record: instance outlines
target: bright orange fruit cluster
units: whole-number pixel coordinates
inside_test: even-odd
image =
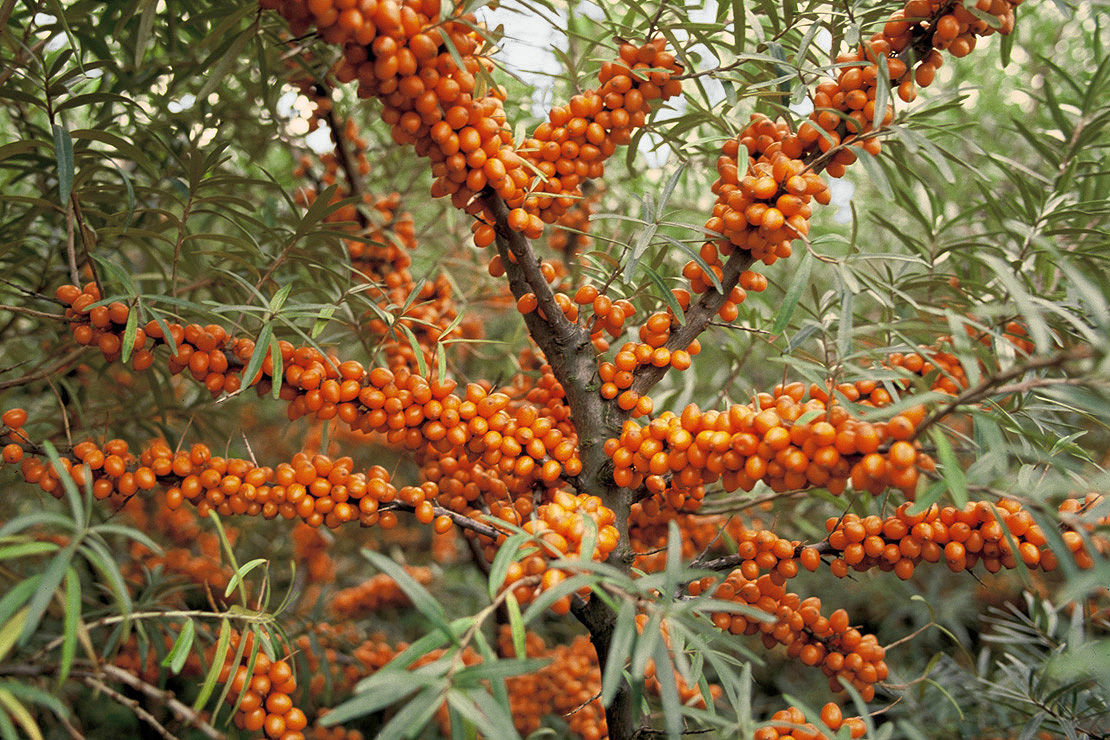
[[[533,238],[540,236],[545,222],[552,223],[580,197],[583,180],[603,174],[603,160],[630,137],[631,128],[642,126],[651,101],[679,94],[681,83],[670,78],[680,69],[660,38],[638,47],[624,43],[618,59],[601,67],[601,87],[575,96],[565,107],[556,107],[529,139],[516,148],[503,108],[504,89],[479,84],[493,66],[483,54],[485,43],[473,13],[444,18],[440,0],[381,0],[361,6],[343,7],[331,0],[260,0],[260,6],[279,10],[296,36],[315,26],[325,41],[343,46],[343,57],[334,70],[339,82],[358,82],[358,96],[379,98],[383,104],[382,118],[391,126],[394,142],[414,144],[417,153],[430,159],[435,180],[431,189],[434,197],[450,196],[455,206],[483,216],[484,224],[476,227],[475,243],[483,247],[493,242],[492,217],[474,197],[489,187],[511,207],[510,227]]]
[[[843,737],[838,732],[842,726],[847,729],[849,738],[862,738],[866,733],[866,725],[860,717],[844,718],[838,704],[830,702],[823,706],[820,712],[820,720],[826,727],[821,729],[813,723],[806,721],[804,713],[798,708],[792,706],[774,713],[771,718],[772,722],[779,722],[787,724],[773,724],[756,730],[753,740],[829,740],[830,736]],[[830,730],[831,734],[826,734],[825,729]]]
[[[508,414],[510,397],[502,393],[490,393],[480,384],[470,383],[463,398],[453,393],[457,383],[452,380],[425,379],[403,365],[394,372],[382,366],[367,370],[361,363],[325,356],[313,347],[299,347],[280,341],[282,377],[281,397],[289,402],[290,419],[310,414],[321,420],[338,418],[356,431],[382,433],[389,445],[456,456],[471,456],[516,478],[521,491],[539,479],[551,484],[564,474],[577,475],[582,465],[576,451],[577,438],[558,422],[562,390],[548,381],[546,406],[521,405]],[[193,375],[215,393],[239,387],[241,373],[255,349],[252,340],[229,337],[216,326],[165,324],[174,339],[176,352],[170,358],[171,373],[189,367]],[[58,289],[59,299],[71,306],[66,312],[73,320],[73,334],[97,333],[97,342],[112,336],[110,360],[117,359],[129,309],[122,305],[102,327],[92,329],[89,307],[99,299],[99,291],[91,283],[83,290],[71,285]],[[162,326],[152,320],[138,330],[134,344],[136,363],[141,353],[146,367],[153,363],[152,348],[165,342]],[[268,351],[254,382],[263,393],[274,380],[275,359]]]
[[[548,561],[557,558],[591,559],[603,562],[619,542],[619,532],[614,525],[616,518],[612,510],[603,505],[599,497],[586,494],[573,495],[564,491],[556,491],[548,503],[541,504],[536,508],[534,518],[522,523],[522,529],[535,536],[535,546],[525,545],[531,551],[521,560],[513,563],[507,572],[504,587],[514,589],[514,595],[520,603],[530,602],[541,593],[557,586],[569,575],[566,571],[548,567]],[[570,609],[571,597],[567,595],[557,600],[550,608],[558,614],[566,614]],[[540,576],[540,584],[512,586],[526,576]],[[497,548],[491,544],[487,547],[486,558],[492,561]],[[593,552],[584,552],[583,548],[590,539],[594,542]],[[505,507],[507,516],[515,516],[516,512],[510,507]],[[586,518],[592,520],[592,527],[586,524]],[[589,529],[597,534],[589,536]]]
[[[851,513],[826,521],[827,543],[837,556],[829,565],[833,573],[844,578],[851,570],[862,571],[877,567],[886,571],[892,570],[903,580],[911,577],[917,564],[923,561],[934,563],[944,560],[951,571],[971,570],[980,561],[988,572],[1017,568],[1019,558],[1026,568],[1050,571],[1058,566],[1058,555],[1048,545],[1047,537],[1030,513],[1015,500],[1003,498],[992,505],[987,502],[970,502],[962,508],[933,506],[922,512],[911,515],[909,503],[900,505],[895,514],[884,519],[877,516],[860,517]],[[1078,531],[1066,530],[1060,534],[1079,568],[1093,567],[1093,557]],[[1083,500],[1067,498],[1060,508],[1061,512],[1072,513],[1097,505],[1101,497],[1092,494]],[[1098,539],[1099,547],[1106,547],[1106,539]]]
[[[843,492],[849,480],[857,490],[868,490],[877,495],[892,486],[913,497],[921,469],[931,469],[934,463],[912,441],[915,429],[925,415],[921,406],[906,410],[887,421],[870,422],[855,418],[817,386],[810,388],[808,401],[803,383],[776,386],[773,394],[759,394],[752,404],[734,405],[723,411],[703,411],[691,404],[679,414],[664,412],[645,426],[630,420],[625,423],[620,439],[610,439],[605,446],[615,465],[614,479],[619,485],[636,488],[642,485],[652,494],[664,497],[667,506],[678,510],[702,485],[720,480],[727,491],[750,490],[761,479],[777,492],[822,485],[835,494]],[[874,395],[880,388],[872,382],[860,381]],[[883,390],[877,401],[890,402],[890,394]],[[859,398],[859,386],[851,384],[853,391]]]
[[[219,682],[230,683],[226,701],[230,704],[239,704],[232,720],[238,728],[252,732],[262,732],[272,740],[305,740],[302,731],[307,725],[307,719],[303,711],[294,705],[291,697],[297,691],[297,683],[288,659],[271,661],[263,650],[256,651],[253,667],[247,666],[254,640],[250,632],[244,637],[232,632],[229,649],[218,676]],[[235,664],[235,656],[241,642],[246,642],[241,663]],[[209,662],[214,658],[215,648],[209,648]]]
[[[850,625],[847,612],[840,608],[827,617],[821,614],[821,600],[815,596],[802,600],[797,594],[786,591],[783,585],[786,579],[773,573],[750,579],[739,569],[735,569],[720,583],[712,576],[690,583],[689,590],[693,596],[709,592],[714,598],[748,604],[768,614],[772,618],[763,621],[727,612],[716,612],[711,616],[715,625],[734,634],[761,635],[762,643],[769,649],[778,644],[784,645],[790,657],[799,659],[806,665],[819,667],[829,678],[830,690],[839,691],[846,682],[858,689],[866,702],[874,697],[874,684],[887,678],[889,670],[884,660],[885,652],[874,635],[861,633]]]

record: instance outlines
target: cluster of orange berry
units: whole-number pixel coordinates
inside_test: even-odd
[[[538,309],[538,298],[534,292],[526,292],[517,299],[516,308],[521,314],[526,315],[538,310],[539,317],[546,321],[548,318],[542,309]],[[564,292],[556,291],[553,298],[566,319],[572,322],[578,319],[579,311],[578,307]],[[545,260],[540,263],[540,270],[543,277],[549,285],[554,284],[560,276],[560,271],[565,272],[565,268]],[[505,272],[504,265],[500,255],[494,255],[489,264],[489,273],[495,277],[501,277]]]
[[[155,361],[151,349],[160,344],[169,344],[164,332],[169,332],[175,350],[169,359],[169,370],[175,374],[188,370],[195,380],[202,382],[214,396],[222,392],[233,393],[239,389],[242,381],[240,372],[255,348],[250,340],[230,338],[222,327],[213,325],[162,323],[152,320],[135,329],[131,359],[132,368],[138,371],[149,369]],[[65,314],[70,321],[74,338],[79,344],[98,347],[109,363],[121,358],[126,327],[131,309],[119,301],[104,305],[93,305],[102,299],[96,283],[88,283],[82,288],[72,285],[62,285],[56,292],[57,299],[67,306]]]
[[[938,52],[946,50],[957,58],[964,57],[974,49],[978,37],[997,33],[1005,35],[1013,31],[1015,19],[1014,12],[1022,0],[978,0],[973,4],[977,13],[972,13],[969,6],[937,0],[908,0],[901,11],[895,12],[884,26],[882,32],[873,36],[871,41],[885,40],[895,55],[912,46],[921,58],[911,77],[907,72],[900,77],[891,72],[892,83],[898,84],[899,97],[907,102],[915,97],[914,82],[921,87],[929,87],[944,60]],[[982,17],[983,12],[995,17],[996,23],[992,23]]]
[[[909,0],[901,11],[895,13],[879,32],[855,51],[837,56],[837,79],[820,83],[813,98],[814,108],[809,121],[799,128],[798,135],[809,151],[816,146],[824,153],[844,142],[859,142],[870,154],[878,154],[881,148],[877,138],[864,136],[890,122],[893,115],[892,107],[885,101],[875,101],[881,74],[904,102],[910,102],[916,97],[916,86],[927,87],[944,61],[940,51],[946,50],[958,57],[966,56],[974,47],[978,36],[1010,32],[1013,27],[1013,9],[1021,0],[980,0],[975,4],[977,15],[961,4],[937,0]],[[840,177],[856,157],[848,150],[840,150],[833,157],[826,170],[832,177]],[[903,59],[908,49],[919,62],[914,70]],[[996,27],[981,17],[982,12],[997,18]]]
[[[809,233],[812,200],[826,205],[831,197],[827,184],[803,162],[804,146],[799,136],[791,132],[784,121],[775,122],[761,114],[752,114],[749,124],[736,138],[725,142],[717,166],[719,177],[712,187],[717,196],[712,216],[706,223],[706,231],[722,234],[723,238],[708,244],[701,254],[710,266],[717,265],[737,248],[748,250],[753,258],[769,265],[791,254],[791,240]],[[738,157],[741,146],[746,150],[748,165],[746,172],[739,172]],[[694,275],[697,280],[693,287],[703,293],[707,286],[704,276]],[[691,271],[698,267],[695,262],[685,268]]]
[[[364,734],[360,731],[356,729],[348,729],[340,725],[328,727],[316,723],[311,729],[306,736],[310,740],[365,740]]]
[[[600,178],[604,173],[604,161],[621,145],[629,143],[633,129],[644,126],[652,100],[666,100],[681,93],[681,82],[671,77],[681,71],[673,53],[665,51],[666,41],[661,36],[638,47],[628,43],[621,44],[617,60],[603,64],[599,73],[600,88],[574,95],[566,105],[554,107],[549,113],[548,121],[539,125],[519,149],[521,156],[540,174],[530,193],[509,216],[509,227],[536,239],[543,222],[552,223],[562,216],[582,197],[581,184],[588,178]],[[511,207],[515,202],[506,198]]]
[[[23,444],[30,441],[23,428],[28,418],[26,410],[19,408],[13,408],[5,411],[0,417],[0,442],[4,439],[9,440],[0,452],[5,463],[12,464],[20,463],[24,459],[25,451]]]
[[[749,251],[753,259],[769,264],[792,253],[791,241],[808,234],[812,200],[827,205],[831,193],[817,171],[821,165],[831,177],[841,177],[857,157],[853,149],[840,147],[841,143],[858,145],[874,156],[882,149],[874,132],[891,121],[894,109],[884,101],[876,101],[881,74],[907,103],[916,96],[915,82],[923,87],[931,83],[942,60],[939,50],[946,49],[957,56],[965,56],[974,46],[976,37],[1013,30],[1013,9],[1021,0],[978,0],[975,9],[996,16],[997,28],[960,4],[939,0],[909,0],[901,11],[895,13],[883,29],[854,52],[837,56],[837,78],[819,83],[813,96],[814,112],[795,132],[783,121],[776,122],[756,113],[739,136],[724,143],[717,165],[719,176],[712,189],[718,196],[705,230],[723,237],[705,244],[700,254],[720,279],[723,260],[738,247]],[[695,292],[705,292],[713,282],[693,260],[683,270]],[[915,71],[902,59],[910,48],[920,61]],[[747,150],[747,171],[740,172],[738,156],[741,145]],[[725,313],[735,317],[736,296],[729,296]],[[831,151],[828,161],[813,160]]]
[[[135,457],[129,453],[129,443],[120,439],[111,439],[101,446],[91,441],[78,442],[72,449],[72,457],[63,454],[58,461],[61,471],[39,457],[44,451],[29,446],[20,448],[27,452],[33,452],[37,454],[22,458],[21,472],[26,482],[38,485],[40,489],[59,498],[63,495],[62,476],[66,477],[75,483],[80,490],[91,484],[94,496],[99,499],[112,498],[114,504],[121,505],[129,497],[141,490],[150,490],[158,484],[157,475],[149,465],[143,465],[134,469]],[[16,439],[10,432],[0,438]],[[28,440],[21,430],[19,440]]]
[[[613,362],[602,361],[599,366],[599,375],[603,384],[600,390],[602,397],[608,399],[617,398],[618,405],[622,410],[631,411],[633,417],[651,414],[652,400],[628,390],[635,380],[635,372],[640,366],[668,367],[683,371],[692,366],[692,357],[701,352],[700,340],[695,339],[684,349],[670,350],[665,346],[677,322],[672,310],[653,312],[639,328],[639,342],[626,342],[618,349]],[[673,293],[683,309],[688,307],[690,299],[689,292],[683,289],[675,289]],[[585,299],[598,291],[588,284],[581,287],[576,300]],[[594,301],[595,313],[597,302],[605,296],[595,296]],[[619,336],[620,329],[612,335]]]
[[[635,306],[626,299],[613,300],[607,295],[602,293],[592,284],[586,283],[577,289],[574,296],[574,303],[581,306],[589,306],[592,311],[589,327],[591,340],[597,350],[606,351],[610,347],[603,333],[608,333],[614,339],[623,333],[626,321],[637,312]]]
[[[734,405],[723,411],[702,411],[691,403],[678,415],[666,411],[644,426],[632,420],[626,421],[620,438],[607,440],[606,452],[614,461],[614,480],[621,486],[637,488],[642,485],[652,494],[665,495],[671,508],[681,508],[686,497],[703,485],[721,480],[725,490],[750,489],[761,479],[776,492],[820,485],[839,495],[850,480],[854,488],[878,494],[892,486],[913,497],[920,470],[930,470],[934,462],[911,441],[925,410],[920,407],[909,409],[884,422],[870,422],[855,418],[815,385],[809,390],[810,400],[803,401],[807,389],[800,383],[776,386],[772,394],[759,394],[752,405]],[[859,389],[854,383],[846,384],[859,398]],[[862,381],[864,389],[871,388],[870,381]],[[885,403],[890,403],[890,395],[884,390]],[[879,449],[890,442],[884,453]]]
[[[567,644],[559,644],[549,647],[541,636],[531,631],[525,633],[525,656],[516,655],[510,629],[506,626],[499,632],[498,649],[501,656],[536,659],[550,659],[549,663],[535,672],[511,677],[507,682],[514,723],[521,734],[526,735],[540,729],[542,717],[549,715],[564,716],[570,732],[586,740],[600,740],[608,736],[604,709],[597,698],[601,685],[601,675],[594,647],[587,637],[579,635]]]
[[[212,509],[225,516],[244,515],[291,519],[299,517],[311,527],[335,527],[356,520],[364,526],[379,525],[386,529],[396,525],[396,514],[390,509],[402,506],[413,510],[419,523],[432,524],[435,518],[434,503],[439,491],[434,483],[397,488],[391,483],[388,471],[377,465],[364,472],[352,472],[353,461],[348,456],[334,460],[324,455],[296,454],[290,463],[281,463],[275,469],[238,458],[214,457],[207,446],[195,443],[189,451],[174,452],[164,440],[156,440],[145,447],[137,458],[128,452],[128,443],[114,438],[102,446],[88,440],[73,446],[72,455],[59,458],[64,472],[80,487],[90,484],[95,497],[121,504],[137,492],[165,484],[167,508],[175,510],[188,500],[203,517]],[[20,466],[25,480],[60,498],[62,493],[59,471],[42,463],[38,457],[26,457]],[[381,504],[391,505],[385,510],[378,511]]]
[[[970,502],[962,508],[933,506],[923,512],[911,514],[908,502],[899,506],[894,515],[884,519],[877,516],[860,517],[849,513],[840,518],[830,518],[826,523],[828,547],[838,555],[830,564],[831,571],[841,578],[852,570],[863,571],[876,567],[886,571],[893,570],[901,579],[912,577],[916,564],[922,561],[935,563],[943,559],[953,572],[971,570],[980,560],[989,572],[1015,568],[1019,558],[1027,568],[1051,571],[1057,567],[1059,557],[1048,545],[1047,537],[1030,513],[1015,500],[1002,498],[994,505],[984,502]],[[1079,568],[1093,567],[1093,559],[1079,531],[1069,530],[1060,534]],[[1102,497],[1091,495],[1084,500],[1068,499],[1059,507],[1062,514],[1096,506]]]
[[[492,69],[491,61],[480,54],[484,43],[472,13],[449,19],[441,16],[441,0],[380,0],[371,8],[343,7],[330,0],[260,0],[261,7],[279,9],[296,36],[315,25],[326,42],[343,45],[343,57],[334,70],[339,82],[358,81],[358,96],[382,99],[383,115],[397,144],[413,143],[418,154],[431,158],[435,180],[431,191],[434,197],[451,196],[454,205],[477,215],[486,208],[473,197],[489,187],[513,209],[509,225],[533,238],[540,236],[544,222],[552,222],[581,196],[580,182],[603,174],[603,161],[621,143],[627,143],[632,127],[642,126],[651,101],[679,94],[681,84],[671,76],[680,69],[671,54],[664,51],[662,38],[639,47],[623,44],[618,61],[602,65],[600,89],[575,96],[567,106],[556,108],[517,151],[503,110],[504,90],[496,86],[480,93],[477,78]],[[483,247],[493,242],[492,214],[484,213],[484,225],[475,232],[475,243]]]
[[[481,455],[488,466],[497,465],[502,472],[529,481],[538,477],[551,483],[563,475],[577,475],[582,466],[572,437],[568,445],[565,433],[555,428],[555,422],[532,406],[523,404],[511,415],[505,412],[511,398],[502,393],[489,393],[481,384],[468,384],[464,399],[452,393],[456,385],[453,380],[426,379],[402,365],[394,372],[381,366],[368,370],[356,361],[341,362],[310,347],[297,348],[285,341],[279,342],[283,370],[281,396],[290,402],[288,413],[292,420],[309,413],[322,420],[338,418],[357,431],[383,433],[388,444],[413,450],[431,447],[440,453]],[[252,340],[230,338],[216,327],[172,324],[167,325],[176,342],[176,354],[170,357],[170,371],[191,365],[194,356],[209,357],[212,352],[227,361],[221,346],[232,348],[234,364],[221,365],[227,376],[206,367],[205,384],[215,393],[239,385],[239,372],[255,350]],[[98,291],[92,283],[82,291],[74,286],[64,286],[57,291],[60,299],[80,308],[74,311],[74,333],[90,325],[83,322],[88,306],[97,299]],[[274,379],[274,358],[268,351],[255,382],[262,393]],[[140,347],[150,336],[163,343],[161,328],[152,320],[134,346]],[[100,332],[120,339],[125,326],[113,321]],[[119,318],[126,320],[127,307],[122,305]],[[201,347],[211,344],[213,348],[206,352]]]
[[[787,724],[770,724],[755,731],[753,740],[829,740],[830,736],[824,729],[837,733],[842,726],[847,729],[848,738],[862,738],[866,733],[866,725],[860,717],[844,718],[841,709],[837,704],[830,702],[822,707],[819,718],[826,728],[819,728],[813,723],[806,721],[804,713],[796,707],[792,706],[774,713],[771,718],[771,722],[778,722]],[[835,734],[835,737],[843,737],[844,734]]]
[[[776,573],[764,574],[750,580],[740,569],[735,569],[720,584],[712,576],[690,583],[689,590],[693,596],[709,592],[714,598],[748,604],[770,615],[772,620],[762,621],[726,612],[717,612],[712,615],[713,622],[718,628],[736,634],[761,635],[762,643],[769,649],[778,644],[784,645],[788,656],[799,659],[803,664],[818,667],[828,676],[830,689],[837,692],[845,682],[855,687],[867,702],[874,698],[874,684],[886,678],[889,671],[884,659],[885,653],[874,635],[861,633],[850,625],[847,612],[840,608],[825,618],[821,612],[821,600],[815,596],[802,600],[797,594],[784,590],[785,578]]]
[[[372,613],[384,608],[405,605],[411,602],[392,577],[381,572],[356,586],[340,590],[332,597],[331,608],[338,616],[345,618],[354,618]],[[418,566],[406,566],[405,571],[421,584],[427,584],[431,582],[433,575],[430,568]]]
[[[520,560],[511,565],[506,575],[504,588],[514,588],[514,595],[520,603],[530,602],[541,593],[559,585],[569,575],[561,569],[548,567],[548,560],[561,558],[605,560],[619,542],[619,533],[614,524],[616,517],[612,510],[603,505],[599,497],[586,494],[573,495],[564,491],[556,491],[549,502],[541,504],[537,507],[532,518],[522,523],[522,529],[535,537],[534,543],[521,548],[529,552]],[[566,614],[570,609],[571,597],[567,595],[557,600],[551,607],[556,614]],[[589,539],[586,518],[591,519],[596,536],[592,537],[594,548],[592,552],[583,552],[582,548]],[[512,586],[527,576],[540,576],[540,584]],[[496,553],[496,547],[490,543],[485,554],[491,562]],[[515,509],[505,506],[506,514],[518,519]]]
[[[249,632],[244,638],[237,633],[232,633],[229,650],[218,675],[218,681],[230,684],[226,700],[231,705],[239,703],[233,719],[236,726],[251,733],[260,731],[273,740],[304,740],[302,730],[308,725],[305,713],[293,704],[291,696],[297,689],[297,683],[288,660],[270,660],[261,648],[255,653],[253,666],[248,665],[254,638]],[[242,641],[246,643],[241,663],[235,664],[235,655]],[[214,658],[215,647],[209,649],[209,661]]]
[[[301,662],[298,666],[307,669],[302,672],[310,677],[305,694],[318,700],[331,692],[332,696],[348,692],[360,679],[368,675],[365,667],[359,663],[358,656],[366,643],[353,621],[324,621],[306,625],[305,631],[294,640]],[[355,660],[349,660],[345,656],[353,656]]]

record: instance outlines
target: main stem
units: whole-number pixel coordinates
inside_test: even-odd
[[[604,441],[618,436],[627,414],[612,401],[601,398],[597,355],[586,328],[565,318],[540,270],[540,262],[526,236],[508,227],[508,206],[489,190],[481,198],[487,212],[493,216],[496,235],[496,247],[504,265],[512,293],[517,299],[530,292],[536,296],[539,309],[523,316],[531,337],[541,349],[556,379],[562,384],[578,437],[582,471],[572,482],[578,491],[598,495],[614,513],[621,540],[609,563],[628,573],[633,560],[628,528],[633,491],[614,484],[611,461],[604,451]],[[740,274],[753,263],[748,252],[737,252],[724,264],[721,293],[711,289],[686,311],[683,326],[673,333],[666,346],[671,349],[684,348],[703,332],[739,279]],[[599,599],[576,603],[573,613],[589,632],[598,657],[600,669],[604,672],[618,615]],[[631,687],[624,681],[605,710],[610,740],[631,740],[635,733]],[[632,388],[643,394],[662,378],[665,369],[645,365],[638,372]]]

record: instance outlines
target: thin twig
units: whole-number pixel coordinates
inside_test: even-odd
[[[53,375],[74,361],[83,354],[86,348],[81,345],[48,368],[40,369],[20,377],[11,379],[4,381],[0,381],[0,390],[23,385]]]
[[[914,438],[920,437],[926,429],[961,406],[975,403],[1000,392],[1008,381],[1019,377],[1030,371],[1058,366],[1070,361],[1092,357],[1091,347],[1083,346],[1050,355],[1030,358],[1022,364],[989,376],[975,386],[967,389],[955,397],[947,404],[936,409],[925,418],[915,431]]]
[[[81,675],[82,682],[97,691],[104,694],[118,703],[128,708],[141,720],[147,724],[166,740],[178,740],[177,736],[172,733],[166,728],[136,700],[126,696],[91,675]]]

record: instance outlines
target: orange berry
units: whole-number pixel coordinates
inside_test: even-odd
[[[0,419],[4,425],[10,428],[20,428],[24,426],[28,418],[27,412],[21,408],[13,408],[4,412]]]

